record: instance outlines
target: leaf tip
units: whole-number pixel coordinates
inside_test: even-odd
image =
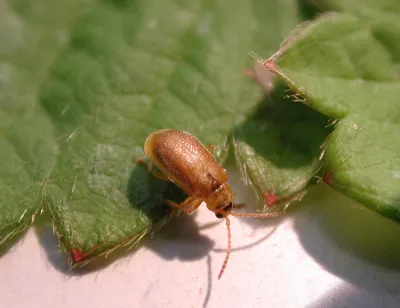
[[[268,207],[272,207],[274,205],[278,202],[278,196],[274,194],[271,194],[267,193],[265,194],[264,195],[264,199],[265,203]]]
[[[71,250],[71,255],[73,259],[74,262],[80,262],[85,259],[90,255],[90,252],[86,253],[83,252],[75,248]]]
[[[333,176],[332,172],[328,171],[324,173],[323,180],[325,183],[331,186],[333,183]]]
[[[272,58],[269,59],[263,62],[264,67],[268,69],[270,71],[274,73],[278,70],[277,67],[276,63],[274,62]]]

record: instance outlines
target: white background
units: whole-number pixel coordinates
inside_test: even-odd
[[[254,219],[232,218],[232,244],[234,249],[224,276],[218,282],[217,277],[223,261],[227,243],[225,225],[203,206],[192,216],[182,214],[177,220],[171,222],[152,240],[146,240],[135,250],[128,252],[120,251],[111,255],[108,260],[98,260],[87,268],[76,271],[69,270],[63,255],[59,250],[50,226],[32,227],[22,239],[0,258],[0,307],[74,307],[280,307],[400,307],[400,225],[380,217],[322,184],[312,189],[303,202],[292,204],[288,217],[266,221]],[[255,202],[251,192],[237,183],[233,188],[239,192],[239,201]]]

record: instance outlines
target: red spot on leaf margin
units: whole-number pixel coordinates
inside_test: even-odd
[[[269,59],[265,61],[264,61],[263,65],[265,65],[263,66],[272,72],[276,72],[277,70],[277,66],[275,62],[273,60]]]
[[[87,258],[90,254],[90,251],[89,253],[85,253],[75,248],[71,250],[71,254],[74,261],[75,262],[79,262]]]
[[[267,206],[270,207],[271,207],[277,203],[279,198],[275,194],[271,194],[268,193],[264,194],[264,200]]]
[[[333,176],[332,172],[327,171],[327,172],[324,173],[323,180],[326,184],[331,185],[333,184]]]

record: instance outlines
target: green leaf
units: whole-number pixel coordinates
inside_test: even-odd
[[[315,182],[315,175],[321,167],[319,158],[320,146],[331,130],[326,128],[327,118],[320,114],[301,104],[295,104],[278,88],[272,93],[271,97],[264,101],[252,115],[236,129],[233,140],[236,156],[245,179],[254,187],[266,206],[271,206],[281,202],[285,204],[302,197],[309,184]]]
[[[55,9],[54,1],[38,0],[35,4],[35,11],[31,7],[32,3],[28,1],[7,1],[0,4],[0,155],[0,244],[26,228],[34,219],[41,207],[45,196],[43,187],[54,165],[57,146],[51,122],[41,108],[37,97],[41,84],[48,76],[51,65],[67,41],[66,31],[76,15],[84,6],[78,1],[57,4]]]
[[[46,199],[52,214],[57,235],[74,262],[80,262],[111,251],[118,246],[132,245],[163,223],[168,209],[161,205],[164,198],[176,200],[181,198],[171,185],[155,179],[141,166],[134,164],[135,156],[144,157],[142,147],[147,135],[158,129],[175,128],[188,130],[206,144],[216,144],[216,156],[222,159],[227,148],[226,141],[236,119],[251,112],[263,96],[262,89],[242,72],[252,64],[248,52],[252,50],[272,51],[296,21],[297,13],[294,0],[289,2],[256,0],[252,1],[211,0],[207,1],[132,1],[96,1],[72,24],[69,42],[52,66],[51,73],[42,85],[40,93],[40,103],[52,122],[59,150],[56,164],[46,188]]]
[[[396,1],[383,0],[379,1],[327,1],[330,6],[344,12],[327,14],[300,28],[293,36],[289,38],[279,51],[265,62],[265,66],[280,77],[297,93],[306,98],[306,104],[326,115],[340,120],[327,145],[324,159],[325,181],[333,187],[358,200],[381,214],[400,221],[400,144],[396,133],[400,128],[400,78],[399,69],[400,49],[398,43],[400,39],[400,3]]]

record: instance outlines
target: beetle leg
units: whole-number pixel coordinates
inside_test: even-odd
[[[194,199],[191,197],[189,197],[186,199],[181,203],[177,203],[171,200],[165,200],[166,203],[170,206],[181,210],[188,214],[190,214],[199,207],[203,200],[199,199]]]
[[[207,150],[208,149],[211,154],[215,153],[214,152],[215,146],[211,144],[210,145],[206,145]]]
[[[186,212],[185,209],[188,206],[193,202],[193,198],[189,196],[187,199],[186,199],[181,203],[177,203],[173,201],[168,199],[167,199],[163,201],[169,205],[169,206],[182,210]]]
[[[188,205],[186,209],[186,213],[190,214],[198,208],[203,201],[204,200],[198,199],[193,200],[189,205]]]
[[[151,173],[154,176],[160,179],[165,181],[169,181],[169,178],[160,173],[153,170],[153,165],[149,163],[138,157],[135,160],[137,164],[143,165],[143,166],[147,168],[147,171]]]

